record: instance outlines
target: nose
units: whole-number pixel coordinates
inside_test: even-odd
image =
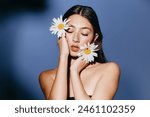
[[[73,42],[77,43],[81,42],[80,41],[78,34],[79,33],[75,33],[73,37]]]

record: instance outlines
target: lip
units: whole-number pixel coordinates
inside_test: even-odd
[[[72,45],[71,48],[72,51],[77,52],[81,49],[77,46]]]

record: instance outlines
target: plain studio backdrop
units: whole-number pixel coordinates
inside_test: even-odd
[[[117,62],[120,66],[121,70],[121,77],[118,90],[116,94],[115,99],[123,100],[134,99],[150,99],[150,91],[149,93],[150,85],[150,51],[149,53],[150,47],[150,1],[148,0],[88,0],[89,1],[83,0],[78,1],[76,0],[22,0],[22,3],[18,0],[6,0],[8,1],[2,0],[0,2],[0,99],[44,99],[44,96],[40,88],[38,77],[41,71],[43,71],[57,67],[59,51],[57,44],[57,36],[52,35],[49,30],[49,26],[50,26],[53,18],[64,14],[67,9],[74,5],[78,4],[91,6],[96,12],[98,16],[102,32],[104,37],[103,40],[103,44],[104,52],[108,60]]]

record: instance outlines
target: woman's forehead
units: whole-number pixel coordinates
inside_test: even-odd
[[[88,21],[89,20],[84,17],[80,15],[76,14],[72,15],[67,19],[70,19],[69,23],[68,23],[70,27],[77,28],[87,28],[91,29],[92,27],[91,23]]]

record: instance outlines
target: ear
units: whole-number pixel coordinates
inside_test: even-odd
[[[94,41],[94,43],[99,36],[98,33],[95,33]]]

